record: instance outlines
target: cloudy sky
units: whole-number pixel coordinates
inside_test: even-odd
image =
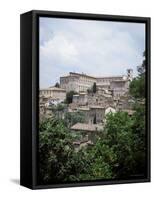
[[[58,82],[60,76],[66,75],[70,72],[74,72],[85,73],[89,75],[98,76],[118,75],[122,75],[126,74],[126,69],[131,67],[136,75],[136,68],[142,61],[142,55],[145,48],[145,25],[140,23],[107,22],[103,21],[87,20],[64,19],[41,17],[40,20],[40,80],[40,88],[48,87],[53,85]]]

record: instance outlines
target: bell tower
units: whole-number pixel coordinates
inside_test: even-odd
[[[133,69],[129,68],[131,69],[127,69],[127,76],[128,80],[132,81],[133,77]]]

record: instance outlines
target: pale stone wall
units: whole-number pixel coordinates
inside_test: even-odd
[[[108,106],[105,110],[105,115],[109,114],[110,113],[115,113],[116,112],[115,108],[109,106],[109,108]]]
[[[94,124],[95,121],[96,123],[97,124],[102,123],[105,115],[105,108],[100,106],[92,106],[88,107],[82,107],[77,109],[84,114],[85,118],[85,122],[89,124]]]
[[[112,81],[113,82],[127,80],[127,81],[131,79],[132,75],[132,70],[128,70],[127,76],[122,76],[104,77],[94,77],[84,74],[82,74],[70,72],[68,76],[66,76],[60,77],[60,87],[66,90],[67,92],[73,90],[77,92],[85,92],[92,87],[95,82],[98,87],[99,88],[106,89],[110,89]]]
[[[75,76],[68,76],[64,77],[60,77],[60,86],[61,88],[66,90],[66,92],[73,91],[71,90],[78,92],[79,92],[78,81],[79,83],[79,77]]]
[[[105,108],[104,107],[94,106],[92,107],[90,107],[90,117],[89,115],[91,123],[93,124],[96,119],[96,121],[97,125],[98,123],[102,123],[105,115]]]
[[[123,95],[127,92],[128,92],[129,85],[129,81],[128,81],[122,80],[124,81],[115,81],[111,82],[111,89],[113,90],[113,94],[115,97],[119,97]]]
[[[89,93],[91,94],[85,94],[81,95],[82,93],[80,95],[80,93],[76,95],[73,95],[73,102],[72,104],[77,107],[77,106],[88,105],[93,106],[98,105],[103,107],[107,106],[111,105],[109,106],[114,106],[115,104],[114,100],[111,94],[111,92],[107,93],[101,93],[98,91],[97,93],[93,94]]]
[[[66,91],[59,88],[52,87],[54,88],[50,88],[42,89],[40,91],[40,96],[49,97],[56,99],[59,99],[63,101],[64,99],[65,101],[66,95]]]
[[[84,74],[72,73],[71,72],[68,76],[60,77],[60,87],[66,90],[67,92],[73,90],[77,92],[83,92],[87,91],[87,89],[91,88],[94,83],[95,81],[96,83],[96,78],[88,76]]]

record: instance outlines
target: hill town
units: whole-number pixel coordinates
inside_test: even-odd
[[[132,115],[134,112],[132,109],[133,98],[132,100],[128,93],[129,85],[133,78],[133,70],[128,68],[126,75],[105,77],[94,77],[83,73],[79,73],[71,72],[66,76],[60,77],[60,83],[54,83],[56,85],[48,88],[40,89],[40,100],[39,104],[40,110],[40,121],[46,118],[50,118],[55,116],[60,119],[65,119],[68,121],[70,130],[76,132],[74,133],[82,132],[82,137],[75,139],[74,144],[78,150],[81,146],[93,145],[95,142],[97,134],[102,131],[105,124],[105,116],[110,112],[114,113],[118,111],[124,111],[128,113],[128,115]]]

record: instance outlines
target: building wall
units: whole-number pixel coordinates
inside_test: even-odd
[[[85,109],[79,108],[79,111],[83,113],[85,117],[85,123],[94,124],[94,121],[96,121],[96,124],[102,123],[105,115],[105,108],[101,107],[103,108],[99,107],[91,107],[87,109]]]
[[[76,74],[70,73],[70,75],[65,77],[60,77],[60,87],[64,89],[68,92],[72,90],[76,91],[77,92],[78,92],[83,91],[81,92],[87,91],[87,89],[91,88],[94,82],[96,82],[96,79],[95,78],[80,74]]]
[[[62,90],[56,89],[58,90],[53,90],[49,88],[50,89],[41,89],[40,92],[40,96],[51,97],[55,99],[59,99],[63,101],[64,99],[65,101],[66,96],[66,92]]]
[[[129,81],[123,81],[125,80],[121,81],[115,81],[111,82],[111,88],[113,91],[113,96],[118,97],[122,96],[127,92],[128,92],[129,85]]]
[[[64,77],[60,77],[60,86],[61,88],[66,90],[66,92],[73,91],[71,90],[78,92],[79,92],[78,81],[79,83],[79,77],[77,76],[68,76]]]
[[[88,105],[93,106],[98,105],[104,107],[108,105],[113,106],[114,106],[114,100],[111,94],[110,93],[108,94],[102,92],[101,94],[98,90],[98,92],[94,94],[89,93],[89,94],[80,95],[83,93],[76,95],[73,95],[73,104],[77,106],[75,107],[80,106]]]
[[[96,119],[96,124],[101,123],[102,123],[105,115],[105,109],[103,108],[91,108],[90,111],[90,117],[89,115],[91,123],[95,123],[94,122]]]
[[[109,84],[113,81],[123,80],[123,76],[117,76],[113,77],[107,77],[97,78],[97,84],[104,85],[111,85]]]
[[[110,86],[112,82],[117,81],[123,81],[125,79],[132,77],[132,70],[128,70],[127,76],[122,76],[104,77],[92,77],[85,74],[82,74],[70,72],[70,74],[68,76],[60,77],[60,87],[64,89],[68,92],[72,90],[76,91],[77,92],[84,92],[88,90],[86,89],[90,89],[93,85],[95,83],[100,87],[98,88],[103,88],[110,89]]]

